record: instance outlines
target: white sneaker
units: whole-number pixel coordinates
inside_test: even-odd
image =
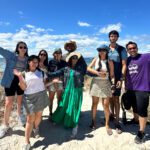
[[[35,129],[33,129],[34,136],[35,138],[39,138],[40,137],[39,128],[39,127]]]
[[[30,143],[28,144],[26,144],[22,146],[22,150],[30,150],[31,146]]]
[[[10,128],[9,126],[3,125],[0,130],[0,138],[3,138],[7,133]]]

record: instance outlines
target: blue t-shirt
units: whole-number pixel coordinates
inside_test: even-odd
[[[116,47],[112,52],[111,48],[108,54],[109,59],[113,61],[114,65],[114,72],[116,80],[116,81],[120,80],[122,73],[122,67],[121,62],[118,51],[117,52],[118,45],[116,45]],[[126,60],[127,58],[127,52],[125,48],[124,47],[121,51],[121,56],[122,60]]]
[[[112,51],[111,48],[108,55],[109,57],[109,59],[114,61],[115,62],[119,62],[120,64],[120,59],[118,51],[117,52],[118,44],[115,49]],[[124,47],[121,51],[121,57],[124,61],[125,60],[127,59],[127,52],[125,48]]]

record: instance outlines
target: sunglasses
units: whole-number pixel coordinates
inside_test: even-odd
[[[46,54],[40,54],[40,56],[46,56]]]
[[[102,52],[107,52],[107,50],[105,49],[100,49],[97,51]]]
[[[53,54],[63,54],[60,52],[56,52]]]
[[[79,58],[77,56],[73,56],[72,59],[77,60]]]
[[[27,49],[27,47],[25,46],[19,46],[19,49]]]
[[[137,48],[135,47],[130,47],[132,48],[128,48],[128,50],[133,50],[131,49],[135,50]]]

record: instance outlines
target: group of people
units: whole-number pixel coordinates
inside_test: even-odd
[[[1,83],[5,91],[5,100],[4,121],[3,126],[0,131],[0,138],[4,137],[10,128],[9,123],[9,119],[15,94],[17,94],[17,105],[18,121],[21,122],[21,107],[23,106],[26,111],[25,134],[25,144],[22,149],[28,150],[31,147],[30,142],[30,138],[32,130],[36,138],[40,136],[39,130],[39,126],[42,119],[42,113],[45,107],[49,106],[49,120],[58,123],[62,123],[66,127],[72,128],[71,138],[75,138],[78,130],[78,125],[81,109],[83,96],[84,76],[87,74],[93,77],[90,88],[90,94],[92,97],[92,116],[90,128],[96,129],[96,116],[99,99],[102,99],[102,104],[104,109],[106,133],[111,136],[113,133],[109,124],[110,120],[114,120],[116,130],[118,134],[122,133],[122,129],[119,122],[120,104],[119,99],[121,92],[122,83],[125,82],[126,89],[130,96],[129,98],[132,104],[134,116],[132,122],[139,122],[140,128],[135,138],[135,143],[141,143],[144,141],[147,118],[147,109],[149,104],[150,84],[150,54],[139,54],[137,43],[130,41],[126,44],[126,48],[117,44],[117,42],[119,35],[118,31],[112,30],[109,34],[110,45],[101,45],[97,48],[98,54],[87,67],[87,65],[82,54],[76,51],[77,46],[75,41],[70,41],[65,43],[64,48],[68,52],[62,56],[62,51],[60,48],[56,48],[53,53],[53,59],[48,60],[48,54],[46,50],[41,50],[37,56],[35,55],[28,56],[28,48],[26,43],[21,41],[17,43],[15,52],[9,51],[0,47],[0,53],[6,60],[6,66]],[[58,105],[55,111],[53,111],[53,102],[55,94],[57,95],[57,101]],[[129,55],[128,58],[127,51]]]

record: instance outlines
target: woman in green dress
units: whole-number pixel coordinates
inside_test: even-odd
[[[57,122],[55,123],[60,123],[64,124],[65,127],[68,127],[73,128],[71,137],[73,138],[76,136],[78,127],[78,123],[81,109],[83,93],[83,86],[84,78],[86,67],[83,69],[77,69],[78,61],[81,56],[81,54],[77,52],[72,52],[68,57],[67,55],[66,61],[68,64],[68,66],[48,75],[50,77],[54,77],[62,75],[64,76],[64,85],[65,89],[62,96],[62,99],[59,104],[56,110],[52,116],[52,121]]]

